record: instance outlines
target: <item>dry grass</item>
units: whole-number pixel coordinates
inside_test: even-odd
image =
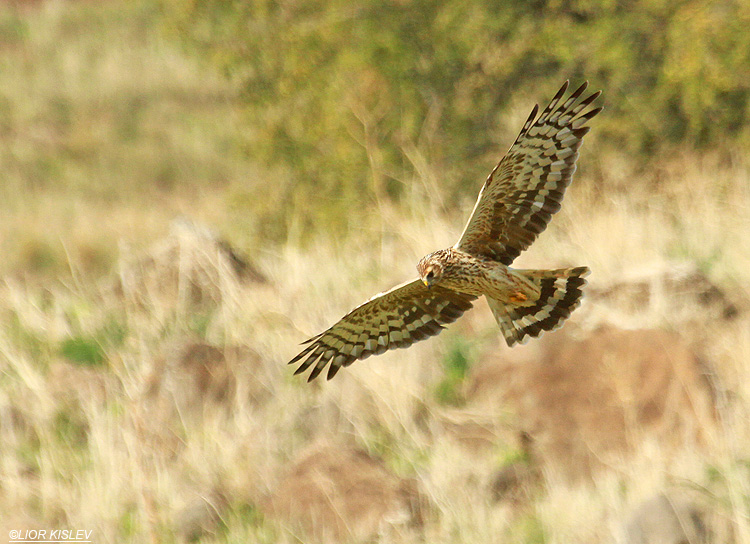
[[[665,329],[679,333],[711,368],[718,391],[716,422],[706,443],[685,443],[676,448],[639,428],[628,428],[634,446],[583,481],[572,481],[542,460],[528,458],[510,407],[489,408],[462,402],[464,383],[456,383],[457,405],[442,403],[436,391],[453,356],[467,357],[471,372],[490,354],[508,357],[484,302],[438,338],[352,366],[330,382],[307,384],[284,365],[301,341],[371,295],[411,276],[417,258],[456,239],[471,205],[447,213],[431,191],[439,176],[426,170],[403,209],[383,203],[343,236],[334,238],[321,229],[304,248],[293,242],[268,248],[254,238],[253,218],[233,224],[238,215],[220,216],[234,201],[241,183],[261,182],[230,145],[243,126],[232,105],[233,90],[216,74],[187,60],[141,19],[149,17],[148,6],[137,4],[120,17],[120,7],[47,3],[32,15],[2,12],[25,29],[0,65],[0,91],[13,114],[1,156],[5,167],[0,233],[5,257],[0,296],[0,536],[13,529],[74,527],[93,530],[93,542],[307,542],[304,525],[282,507],[268,508],[313,444],[342,445],[371,454],[376,474],[389,474],[390,496],[401,482],[414,481],[425,511],[368,521],[365,540],[376,542],[610,542],[619,538],[629,511],[664,490],[689,494],[703,509],[715,542],[749,543],[747,450],[750,443],[750,318],[743,306],[750,282],[750,164],[739,158],[729,164],[683,157],[653,175],[654,184],[633,180],[626,162],[608,156],[608,180],[586,178],[586,164],[595,160],[592,150],[583,149],[582,169],[559,215],[531,251],[519,258],[518,267],[591,266],[593,292],[637,270],[667,270],[676,262],[691,262],[741,308],[734,320],[722,320],[697,301],[659,290],[638,310],[591,296],[567,327],[581,339],[599,325]],[[211,234],[168,225],[180,211],[214,226],[245,248],[261,247],[251,263],[267,281],[242,274]],[[490,491],[498,470],[517,462],[530,464],[532,476],[513,500],[499,499]],[[354,518],[336,520],[337,534],[363,535]],[[94,18],[104,26],[90,33],[71,26]],[[522,352],[533,358],[536,343]]]

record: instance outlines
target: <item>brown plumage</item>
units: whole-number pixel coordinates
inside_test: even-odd
[[[516,270],[508,266],[546,227],[552,215],[560,209],[565,190],[571,181],[583,136],[591,129],[586,125],[602,108],[585,110],[601,93],[597,92],[579,101],[588,84],[583,84],[563,101],[568,85],[566,81],[545,110],[537,118],[538,106],[534,107],[515,142],[487,179],[464,231],[456,245],[427,255],[417,265],[419,278],[377,295],[353,310],[330,328],[306,341],[307,346],[289,364],[302,361],[295,375],[313,367],[309,380],[315,379],[330,362],[327,377],[332,378],[342,366],[389,349],[405,347],[436,334],[470,308],[477,297],[485,296],[509,346],[558,327],[580,303],[588,267],[552,270]]]

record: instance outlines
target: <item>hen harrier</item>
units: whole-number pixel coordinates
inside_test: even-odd
[[[567,80],[537,119],[538,105],[534,107],[516,140],[485,182],[471,216],[459,240],[454,246],[427,255],[417,264],[418,278],[379,294],[353,310],[333,326],[303,343],[308,344],[289,364],[305,359],[294,374],[313,368],[308,381],[315,379],[330,362],[327,378],[331,379],[341,367],[393,348],[402,348],[437,334],[469,309],[476,297],[485,296],[509,346],[558,327],[580,303],[588,267],[551,270],[522,270],[509,267],[515,258],[533,242],[560,208],[566,187],[570,184],[583,137],[591,128],[585,124],[602,110],[597,108],[581,113],[599,96],[597,92],[578,102],[588,84],[584,83],[562,102],[568,86]]]

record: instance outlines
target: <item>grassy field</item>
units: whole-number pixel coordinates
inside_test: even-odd
[[[590,266],[590,297],[561,332],[508,351],[484,302],[437,338],[351,366],[332,381],[308,384],[285,365],[304,340],[365,299],[412,276],[419,257],[456,241],[474,201],[453,205],[441,191],[441,171],[414,155],[418,172],[399,203],[367,197],[357,209],[340,209],[347,230],[338,234],[323,220],[313,228],[286,217],[283,229],[263,224],[267,214],[246,211],[283,206],[274,190],[274,171],[255,162],[244,146],[252,127],[235,84],[170,40],[151,2],[51,2],[0,6],[0,162],[3,173],[0,195],[0,542],[16,529],[78,529],[92,531],[91,542],[296,542],[300,541],[582,543],[613,542],[648,524],[637,506],[662,492],[691,512],[713,542],[750,543],[748,450],[750,443],[750,162],[742,151],[677,155],[638,176],[630,158],[584,144],[578,172],[562,210],[531,250],[518,258],[517,267]],[[573,403],[593,390],[584,373],[566,386],[568,404],[545,396],[558,381],[536,381],[526,368],[543,373],[564,353],[576,353],[569,376],[584,366],[606,378],[604,404]],[[606,342],[601,360],[587,359],[603,326],[615,331],[656,330],[669,336],[636,336],[631,350]],[[554,428],[567,429],[589,456],[554,456]],[[709,395],[668,356],[685,352],[681,365],[698,361],[711,383]],[[533,103],[547,99],[533,90],[506,115],[521,122]],[[614,430],[594,416],[623,406],[624,419]],[[641,338],[661,338],[638,361]],[[624,437],[621,446],[596,448],[612,436]],[[289,233],[283,241],[265,236],[271,230]],[[504,369],[496,382],[482,378]],[[684,284],[676,271],[691,270]],[[226,252],[229,244],[245,265]]]

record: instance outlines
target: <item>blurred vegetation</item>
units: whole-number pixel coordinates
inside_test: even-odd
[[[62,342],[60,350],[64,357],[72,362],[92,366],[98,366],[104,364],[106,360],[105,355],[99,343],[94,339],[81,336],[77,336],[69,338]]]
[[[576,84],[585,78],[605,92],[606,115],[598,117],[592,139],[602,148],[615,150],[642,163],[685,149],[724,148],[748,139],[750,84],[750,4],[740,1],[666,0],[588,1],[400,0],[387,1],[303,0],[286,1],[162,0],[168,28],[242,83],[249,121],[247,153],[269,169],[271,178],[246,202],[272,226],[269,234],[284,234],[290,205],[304,230],[318,220],[341,222],[340,204],[402,200],[424,163],[441,172],[440,187],[446,190],[446,203],[476,194],[480,181],[514,138],[523,119],[503,117],[511,106],[530,111],[534,100],[546,101],[566,78]]]
[[[226,195],[235,183],[246,184],[256,170],[238,144],[244,121],[236,111],[244,107],[231,83],[216,68],[206,67],[198,57],[186,55],[180,43],[164,38],[158,3],[153,0],[140,0],[129,2],[0,2],[0,164],[4,175],[0,184],[0,236],[3,252],[0,273],[48,279],[76,275],[107,275],[117,258],[120,239],[135,244],[162,236],[172,218],[183,213],[221,228],[231,222],[234,239],[241,239],[243,247],[251,247],[254,236],[252,220],[228,209]]]
[[[440,404],[452,406],[462,406],[465,401],[463,390],[463,386],[473,362],[477,356],[473,345],[461,337],[455,337],[450,339],[447,352],[441,361],[444,374],[443,378],[437,385],[434,391],[435,398]]]

